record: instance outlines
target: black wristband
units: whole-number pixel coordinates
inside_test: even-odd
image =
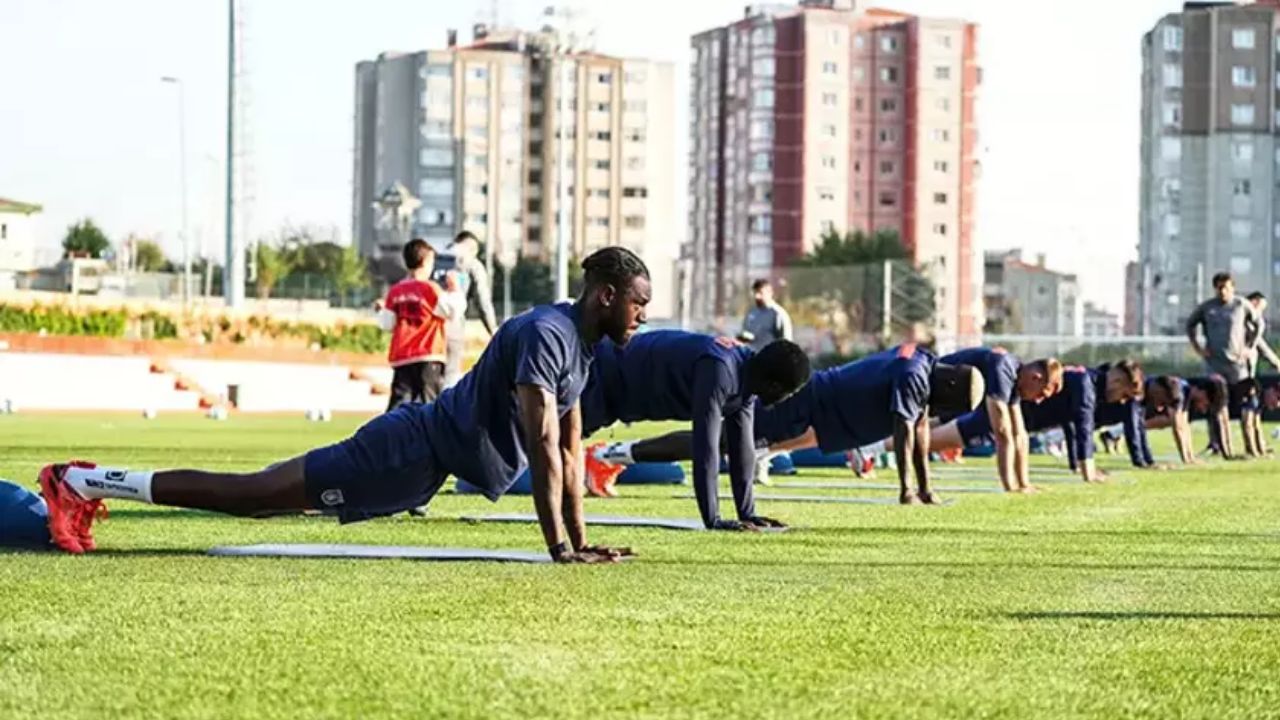
[[[569,552],[569,548],[565,542],[560,542],[555,545],[549,546],[548,551],[553,559],[558,559]]]

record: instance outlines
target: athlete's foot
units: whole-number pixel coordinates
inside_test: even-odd
[[[1033,485],[1025,485],[1017,488],[1014,492],[1024,494],[1037,494],[1042,490],[1038,487]]]
[[[942,499],[930,491],[921,491],[918,496],[920,503],[927,505],[937,505],[942,504]]]
[[[613,487],[619,474],[624,470],[624,466],[604,461],[598,457],[598,452],[605,444],[597,444],[587,448],[585,452],[585,485],[589,494],[595,497],[616,497],[617,494]]]
[[[407,511],[407,514],[413,517],[427,517],[430,508],[426,505],[416,507],[412,508]]]
[[[923,503],[921,499],[914,491],[907,491],[900,494],[899,502],[903,505],[918,505]]]
[[[850,468],[856,477],[860,479],[873,479],[875,475],[875,460],[874,456],[867,455],[858,449],[846,452],[846,459]]]
[[[46,465],[39,473],[40,494],[46,502],[48,517],[47,521],[52,541],[61,550],[73,554],[82,554],[87,550],[81,540],[81,525],[86,512],[93,512],[86,509],[89,502],[79,495],[64,479],[66,471],[72,464]]]

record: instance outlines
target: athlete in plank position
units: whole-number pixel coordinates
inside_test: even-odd
[[[793,394],[810,379],[810,361],[801,348],[789,340],[776,340],[756,352],[749,347],[708,335],[671,330],[641,333],[621,349],[606,340],[597,348],[590,381],[583,395],[583,432],[587,436],[618,421],[628,423],[646,420],[692,420],[693,441],[692,456],[695,494],[704,525],[710,529],[733,530],[782,526],[780,522],[756,514],[752,493],[754,465],[754,420],[756,401],[767,408]],[[610,484],[620,468],[604,469],[600,458],[625,460],[627,445],[614,445],[614,455],[589,447],[587,461],[587,483],[598,494],[610,494]],[[737,521],[719,517],[718,494],[722,425],[725,431]]]
[[[1002,348],[970,348],[942,357],[941,362],[972,365],[982,373],[986,390],[986,401],[976,409],[942,424],[932,430],[932,447],[939,451],[970,446],[993,439],[997,449],[997,466],[1000,483],[1006,492],[1035,492],[1028,479],[1029,457],[1029,441],[1022,403],[1039,403],[1057,393],[1062,385],[1062,364],[1052,358],[1025,363]],[[856,455],[873,454],[881,450],[878,446],[858,449]],[[853,462],[855,472],[864,464],[856,456]],[[885,448],[892,450],[892,443],[887,443]]]
[[[825,452],[837,452],[892,436],[897,439],[900,500],[905,504],[938,502],[928,482],[929,412],[953,414],[973,409],[983,392],[983,377],[971,367],[939,364],[931,352],[909,343],[839,367],[815,372],[806,387],[773,407],[758,407],[754,423],[756,445],[774,450],[793,450],[817,446]],[[692,458],[693,437],[684,431],[635,442],[602,445],[592,453],[596,466],[637,462],[676,462]],[[912,491],[909,479],[914,474],[918,488]]]
[[[585,289],[576,302],[539,306],[503,324],[472,370],[433,404],[407,404],[370,421],[348,439],[249,474],[174,469],[160,472],[99,468],[81,462],[46,466],[40,473],[41,491],[49,506],[49,526],[54,543],[69,553],[95,549],[90,527],[103,498],[117,498],[252,517],[318,508],[335,512],[344,524],[392,514],[428,502],[451,473],[477,486],[492,500],[506,492],[525,465],[531,465],[534,504],[550,555],[558,562],[613,562],[629,550],[588,545],[582,509],[580,394],[587,381],[593,348],[604,336],[624,345],[643,321],[651,293],[647,268],[634,253],[612,246],[592,254],[583,263]]]

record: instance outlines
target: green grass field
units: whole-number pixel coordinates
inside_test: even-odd
[[[597,528],[593,540],[636,547],[638,560],[611,567],[213,558],[203,552],[217,543],[338,542],[539,549],[536,527],[470,526],[455,519],[466,510],[531,511],[529,498],[504,498],[496,507],[473,497],[440,496],[428,520],[402,517],[344,527],[318,517],[250,521],[117,502],[97,533],[101,551],[85,558],[48,553],[0,553],[0,718],[555,717],[1276,717],[1280,703],[1280,462],[1231,463],[1167,472],[1127,473],[1119,456],[1102,461],[1119,472],[1106,487],[1059,482],[1035,497],[952,493],[955,505],[940,508],[762,503],[762,510],[801,526],[785,536]],[[0,476],[31,485],[39,465],[74,457],[134,467],[189,465],[248,469],[341,437],[357,423],[244,418],[218,423],[196,418],[50,417],[0,417]],[[623,500],[588,500],[588,512],[694,517],[693,501],[670,499],[671,488],[627,489]],[[844,478],[845,471],[803,471],[808,477]],[[1158,453],[1171,449],[1167,432],[1154,436]],[[992,468],[990,461],[969,460],[968,467]]]

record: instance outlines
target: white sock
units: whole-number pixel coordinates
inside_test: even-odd
[[[607,443],[596,451],[596,455],[597,459],[614,464],[631,465],[635,463],[634,459],[631,454],[634,441],[626,441],[624,442],[617,442]]]
[[[860,448],[860,452],[865,456],[876,456],[886,452],[886,445],[884,441],[878,441]]]
[[[153,471],[132,471],[125,469],[97,468],[89,469],[72,467],[67,469],[65,477],[68,484],[86,499],[128,499],[152,504],[152,483]]]

